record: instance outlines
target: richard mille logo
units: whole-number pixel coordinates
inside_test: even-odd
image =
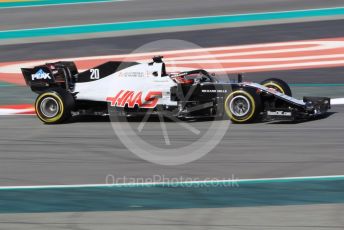
[[[227,93],[227,90],[202,90],[203,93]]]

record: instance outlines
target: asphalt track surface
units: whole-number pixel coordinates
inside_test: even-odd
[[[342,174],[342,158],[341,130],[342,107],[336,107],[331,111],[336,112],[327,119],[292,125],[291,124],[275,125],[256,124],[231,127],[222,143],[205,157],[196,162],[178,167],[166,167],[154,165],[141,160],[134,155],[121,144],[108,122],[79,122],[58,126],[44,126],[34,117],[1,117],[1,130],[6,130],[6,134],[2,138],[2,148],[5,155],[0,163],[0,175],[7,175],[0,180],[1,185],[58,184],[103,183],[107,174],[136,177],[140,176],[149,177],[160,173],[168,176],[189,175],[195,177],[227,177],[233,174],[241,178],[249,178],[291,176],[311,176],[337,174]],[[16,51],[12,53],[14,46],[3,46],[0,56],[1,61],[12,61],[16,59],[33,59],[80,56],[92,54],[97,55],[119,53],[127,53],[136,48],[139,41],[144,43],[160,39],[173,38],[191,41],[203,47],[244,44],[279,41],[300,40],[344,36],[342,29],[343,20],[317,23],[313,22],[275,26],[266,26],[165,34],[153,38],[145,35],[124,38],[110,38],[65,42],[55,42],[30,45],[26,44],[16,46]],[[269,77],[279,77],[290,83],[344,83],[342,77],[344,70],[341,66],[337,68],[279,71],[247,74],[246,79],[259,81]],[[298,97],[316,95],[335,97],[342,97],[344,92],[340,87],[293,87],[294,95]],[[12,96],[29,98],[28,102],[34,100],[34,94],[27,89],[21,89],[21,94]],[[327,126],[337,128],[335,132],[324,134],[323,129],[316,130],[318,126],[323,128]],[[247,149],[240,145],[246,138],[252,141]],[[188,133],[182,133],[179,137],[181,143],[188,138]],[[172,130],[180,129],[179,124],[168,123]],[[193,124],[200,127],[207,126],[207,122]],[[242,141],[230,140],[240,134]],[[322,155],[326,154],[325,159],[319,160],[317,154]],[[324,145],[321,149],[317,144],[322,140]],[[297,142],[301,143],[299,147],[289,144]],[[40,167],[30,167],[37,163]],[[11,91],[11,87],[3,90]],[[302,129],[311,128],[307,132]],[[82,49],[87,46],[89,50]],[[24,55],[30,52],[30,56]],[[294,151],[290,151],[291,146]]]
[[[280,0],[267,0],[263,1],[247,0],[236,1],[218,0],[206,1],[208,0],[178,0],[170,1],[148,0],[132,0],[128,1],[117,1],[108,3],[94,4],[85,4],[77,5],[41,7],[19,8],[7,9],[9,8],[0,9],[0,21],[5,22],[0,25],[0,30],[32,28],[71,25],[76,25],[115,22],[142,20],[171,18],[235,14],[274,11],[280,11],[297,10],[315,8],[339,7],[344,5],[341,0],[321,1],[323,0],[288,0],[284,1]]]
[[[10,44],[36,43],[52,41],[73,40],[96,38],[150,34],[156,34],[170,32],[226,28],[233,28],[246,26],[313,21],[334,20],[343,19],[342,1],[331,1],[331,4],[318,1],[270,1],[257,3],[251,0],[238,2],[232,1],[228,3],[222,0],[210,3],[206,1],[201,2],[192,0],[180,2],[176,1],[167,1],[161,2],[149,1],[117,1],[109,3],[82,5],[77,5],[42,7],[31,7],[27,10],[19,8],[8,9],[2,8],[6,12],[2,15],[5,22],[0,43],[1,45]],[[243,21],[241,13],[252,14]],[[319,7],[331,7],[319,11]],[[103,20],[97,21],[100,17]],[[97,9],[98,5],[102,8]]]
[[[135,211],[109,212],[72,212],[62,213],[16,214],[12,214],[0,215],[1,225],[4,229],[73,229],[129,229],[149,229],[158,230],[163,228],[168,230],[177,229],[188,229],[193,230],[204,229],[232,229],[259,230],[263,229],[272,230],[277,229],[296,230],[306,230],[311,229],[324,230],[333,229],[338,230],[343,229],[343,223],[342,219],[343,211],[343,205],[336,204],[326,205],[322,204],[309,206],[305,205],[295,206],[253,207],[229,208],[199,209],[169,210]]]
[[[63,125],[51,126],[44,125],[33,116],[0,116],[1,148],[0,175],[0,185],[29,185],[105,183],[106,175],[111,174],[120,177],[148,178],[159,174],[167,177],[216,178],[254,178],[297,176],[311,176],[343,174],[344,158],[344,145],[342,140],[344,135],[344,106],[335,106],[330,110],[334,113],[324,119],[294,124],[287,123],[269,124],[262,123],[245,125],[231,125],[220,144],[206,156],[192,163],[178,166],[164,166],[148,163],[130,152],[117,138],[110,123],[103,119],[98,121],[82,120]],[[14,214],[0,214],[1,229],[96,229],[134,229],[262,229],[343,229],[342,219],[344,208],[342,204],[314,204],[306,205],[222,208],[203,208],[139,211],[46,213]],[[92,49],[92,55],[101,55],[119,53],[127,53],[144,43],[158,39],[175,38],[191,41],[205,47],[227,45],[337,37],[343,36],[343,20],[325,22],[289,24],[274,26],[266,26],[199,31],[166,34],[133,36],[125,38],[108,38],[77,41],[43,43],[33,45],[1,46],[0,61],[25,60],[58,57],[89,56]],[[296,70],[254,74],[248,74],[247,78],[259,80],[266,74],[281,77],[292,83],[343,83],[344,68],[332,68],[330,69]],[[245,2],[224,9],[226,1],[222,1],[223,5],[212,2],[213,13],[207,10],[207,15],[214,14],[247,12],[248,8],[271,10],[309,8],[310,1],[289,1],[285,3],[281,1]],[[308,87],[293,87],[295,95],[323,95],[330,94],[334,97],[344,97],[341,87],[334,88],[318,87],[313,90]],[[181,145],[185,144],[191,138],[177,123],[167,122],[167,127]],[[22,28],[38,25],[33,19],[37,13],[29,12],[29,20],[20,19],[22,24],[12,23]],[[312,1],[311,8],[341,5],[341,0],[330,4],[324,1]],[[78,25],[79,19],[86,23],[92,23],[79,16],[85,11],[75,12],[75,21],[61,17],[61,21],[68,21]],[[189,123],[193,126],[201,130],[210,126],[208,121]],[[159,122],[152,122],[147,125],[158,135]],[[167,11],[166,7],[150,17],[163,18]],[[136,10],[145,12],[137,19],[148,18],[143,5]],[[110,6],[106,3],[93,9],[109,10]],[[102,22],[108,20],[102,12],[96,19]],[[5,12],[28,12],[23,9],[13,9]],[[48,8],[44,7],[39,9],[57,11],[60,7]],[[86,5],[81,7],[67,7],[71,10],[91,7]],[[194,9],[195,15],[202,11],[203,5],[199,4],[201,9]],[[162,140],[156,137],[151,143],[159,144]],[[178,16],[183,16],[183,6],[179,12]],[[131,126],[137,126],[138,122],[132,122]],[[30,99],[34,96],[25,91]],[[43,20],[47,25],[53,21]],[[130,4],[128,2],[110,4]],[[259,203],[259,195],[255,199]],[[190,16],[190,11],[184,14]],[[5,16],[2,11],[0,17]]]
[[[164,175],[169,178],[185,176],[201,180],[209,177],[222,179],[229,178],[234,175],[238,178],[261,178],[303,176],[336,175],[342,174],[344,160],[343,151],[344,147],[342,139],[344,135],[344,128],[340,126],[344,123],[343,115],[344,108],[339,106],[332,109],[335,113],[325,119],[296,124],[262,124],[231,125],[219,145],[203,158],[188,164],[177,166],[164,166],[146,162],[130,152],[121,142],[115,134],[110,123],[106,121],[93,122],[89,121],[53,126],[43,125],[35,116],[24,116],[20,117],[6,116],[0,117],[1,130],[7,130],[1,139],[2,155],[0,165],[1,185],[37,185],[60,184],[98,184],[105,183],[106,176],[110,174],[116,177],[151,178],[155,175]],[[174,143],[172,147],[183,146],[194,139],[188,132],[177,123],[167,122],[166,127]],[[151,122],[146,124],[146,136],[142,138],[152,144],[163,147],[163,139],[159,122]],[[206,130],[210,122],[195,122],[189,124],[200,130]],[[138,122],[131,122],[131,128],[136,127]],[[155,138],[146,140],[148,135]]]

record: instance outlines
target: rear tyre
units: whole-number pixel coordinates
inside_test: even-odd
[[[275,78],[272,78],[265,80],[260,84],[268,88],[271,88],[279,92],[289,96],[292,96],[292,93],[290,88],[288,84],[284,81],[280,79]]]
[[[39,94],[35,102],[35,108],[37,116],[40,120],[47,124],[54,124],[61,123],[65,121],[71,117],[71,112],[74,107],[75,103],[74,99],[71,93],[63,89],[57,88]]]
[[[255,93],[245,89],[240,89],[232,92],[227,96],[224,105],[225,113],[229,119],[233,122],[238,123],[246,123],[251,122],[258,118],[261,110],[261,100],[260,96]]]

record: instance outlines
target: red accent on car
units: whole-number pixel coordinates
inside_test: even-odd
[[[145,108],[154,108],[156,105],[158,101],[158,99],[162,97],[162,92],[158,91],[152,91],[148,92],[148,93],[145,98],[145,103],[140,107]]]
[[[123,90],[122,90],[114,97],[107,97],[106,100],[107,101],[111,103],[111,106],[115,106],[117,102],[118,97],[122,94]]]
[[[134,108],[136,104],[138,107],[145,108],[153,108],[157,105],[158,101],[162,96],[162,92],[158,91],[149,91],[145,97],[143,103],[142,100],[142,92],[140,91],[135,94],[135,92],[133,91],[126,91],[122,90],[114,97],[107,97],[106,100],[107,101],[111,103],[111,106],[121,107],[125,107],[126,105],[130,108]]]

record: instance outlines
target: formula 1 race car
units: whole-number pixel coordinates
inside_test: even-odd
[[[301,100],[292,97],[291,91],[287,83],[279,79],[272,78],[266,80],[261,83],[243,82],[241,74],[236,81],[221,82],[206,71],[202,69],[168,74],[161,56],[153,57],[153,61],[149,63],[119,62],[110,61],[83,72],[79,73],[74,62],[62,62],[49,63],[31,68],[21,68],[27,85],[38,95],[35,104],[36,113],[39,119],[48,124],[64,122],[72,116],[83,115],[103,115],[116,114],[120,116],[141,116],[148,113],[187,119],[210,118],[227,118],[236,123],[243,123],[258,120],[268,121],[275,120],[305,120],[324,115],[330,107],[330,98],[322,97],[305,97]]]

